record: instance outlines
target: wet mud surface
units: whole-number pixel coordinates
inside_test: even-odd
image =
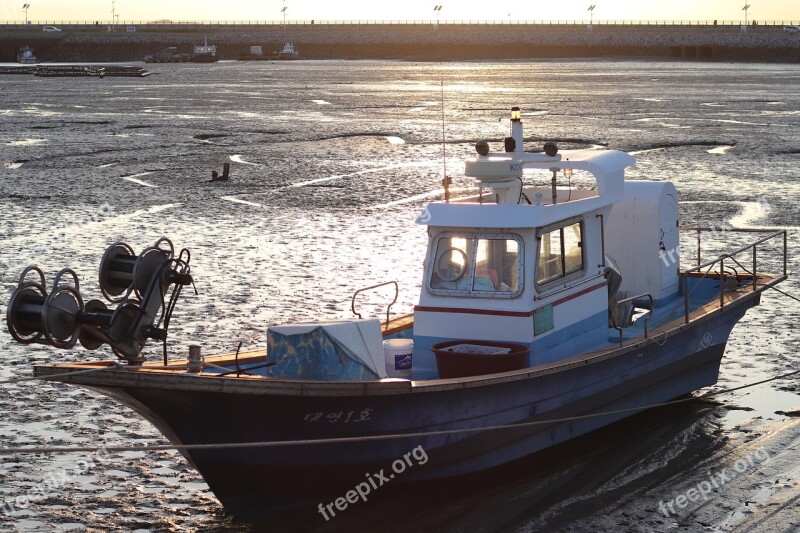
[[[170,348],[177,357],[199,342],[206,353],[264,346],[268,324],[350,317],[350,297],[355,289],[393,279],[402,285],[397,312],[410,311],[418,297],[426,231],[413,223],[427,201],[439,199],[442,167],[441,82],[445,85],[447,168],[457,187],[470,187],[461,162],[483,138],[498,149],[507,132],[507,109],[522,106],[530,151],[555,138],[565,148],[607,147],[632,151],[638,160],[628,179],[673,180],[682,196],[682,225],[789,228],[789,281],[779,287],[796,298],[800,219],[800,97],[800,66],[620,62],[454,63],[304,62],[153,66],[154,75],[143,79],[42,79],[26,76],[7,77],[0,100],[0,308],[2,312],[24,266],[37,263],[51,277],[67,265],[80,274],[82,293],[98,298],[97,268],[104,249],[115,241],[127,241],[138,252],[164,235],[190,250],[199,297],[185,291],[171,323]],[[199,475],[177,453],[136,451],[92,458],[90,453],[0,457],[0,500],[14,507],[0,513],[0,529],[26,531],[331,530],[352,528],[553,531],[615,530],[646,531],[782,531],[800,527],[794,503],[798,493],[798,379],[793,377],[665,411],[645,413],[557,450],[458,484],[424,486],[383,496],[327,523],[312,511],[255,525],[238,523],[226,515]],[[5,447],[28,445],[144,445],[167,442],[145,420],[96,393],[62,385],[27,382],[0,386],[0,443]],[[800,303],[773,291],[738,324],[729,340],[717,389],[733,387],[798,369]],[[110,358],[110,353],[19,346],[5,333],[0,336],[0,380],[30,375],[34,363]],[[746,471],[691,503],[689,490],[750,458]],[[722,233],[703,241],[703,259],[719,254],[723,242],[745,244],[750,236]],[[359,303],[367,314],[378,316],[390,295],[377,293]],[[231,163],[231,181],[210,183],[211,171]],[[758,252],[771,270],[783,268],[765,249]],[[694,248],[686,246],[684,262],[694,261]],[[150,347],[148,356],[160,358],[159,346]],[[675,513],[658,509],[672,501]]]

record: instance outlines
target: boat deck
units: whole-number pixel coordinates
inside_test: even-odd
[[[637,305],[635,319],[632,325],[622,328],[622,337],[617,329],[609,328],[609,345],[619,345],[637,339],[642,339],[667,332],[678,322],[683,321],[688,311],[689,318],[693,320],[719,307],[721,299],[727,305],[737,299],[741,294],[753,291],[752,276],[746,275],[729,278],[729,283],[735,283],[720,294],[720,282],[718,274],[713,274],[704,278],[690,277],[689,299],[685,299],[682,291],[662,300],[658,301],[651,312],[646,312],[644,308]],[[775,276],[759,275],[757,281],[759,292],[766,286],[770,286],[777,282]]]
[[[745,302],[784,280],[787,276],[759,274],[755,288],[750,277],[738,276],[734,285],[727,284],[720,292],[719,276],[689,279],[688,315],[682,293],[657,302],[648,321],[648,333],[645,337],[643,314],[631,326],[623,329],[622,346],[617,329],[609,328],[608,343],[594,350],[565,359],[505,373],[456,379],[399,380],[355,382],[315,381],[281,378],[264,379],[266,372],[266,349],[204,357],[202,372],[190,373],[187,359],[170,361],[166,366],[161,362],[148,362],[139,367],[120,365],[114,361],[98,361],[35,366],[36,375],[63,382],[104,387],[136,386],[151,387],[179,387],[194,390],[233,391],[250,394],[308,394],[313,395],[372,394],[401,394],[409,392],[478,386],[482,383],[522,379],[535,375],[544,375],[612,357],[619,353],[638,349],[658,336],[670,336],[692,326],[696,321],[709,319],[730,306]],[[412,332],[413,314],[392,319],[385,329],[385,333],[392,332],[407,336]]]

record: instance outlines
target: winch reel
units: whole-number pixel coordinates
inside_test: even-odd
[[[8,304],[6,320],[9,331],[14,339],[23,344],[38,343],[47,344],[64,349],[73,348],[78,341],[87,349],[93,350],[108,343],[116,355],[134,366],[144,361],[141,351],[149,338],[166,341],[169,321],[182,287],[193,283],[189,268],[190,252],[184,248],[176,259],[172,242],[163,237],[137,256],[129,245],[119,242],[110,246],[103,256],[99,270],[99,280],[101,291],[106,299],[118,307],[110,308],[100,300],[91,300],[85,303],[81,295],[77,273],[70,269],[63,269],[55,276],[51,291],[47,291],[44,272],[36,266],[27,267],[22,273],[17,287]],[[38,279],[29,279],[32,272],[38,275]]]
[[[59,348],[67,349],[74,347],[79,335],[79,328],[75,321],[76,315],[83,310],[84,306],[80,293],[77,275],[71,269],[64,269],[55,276],[52,290],[49,294],[45,286],[45,276],[42,270],[34,266],[29,266],[22,272],[18,286],[12,296],[7,309],[7,326],[13,338],[23,344],[38,342],[44,337],[48,343]],[[61,278],[66,274],[72,275],[74,286],[60,284]],[[25,281],[31,272],[38,273],[39,281]]]
[[[111,245],[104,254],[100,264],[99,273],[99,280],[101,291],[104,297],[112,303],[117,303],[128,299],[133,292],[141,299],[143,291],[149,284],[151,278],[165,260],[174,256],[174,247],[169,239],[161,238],[153,246],[146,248],[138,257],[128,244],[121,242]],[[166,245],[167,249],[161,248]]]

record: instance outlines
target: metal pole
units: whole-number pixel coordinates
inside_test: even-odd
[[[701,262],[701,230],[699,227],[697,230],[697,266],[700,266]]]
[[[449,182],[447,174],[446,159],[446,144],[445,121],[444,87],[444,79],[441,82],[441,107],[442,129],[442,144],[443,166],[443,175],[442,184],[444,188],[445,198],[445,202],[449,203],[450,199],[449,186]]]
[[[605,252],[605,245],[604,222],[604,217],[601,213],[595,216],[600,219],[601,239],[601,254],[602,254],[600,267],[604,268],[606,267]]]
[[[785,229],[783,232],[783,275],[786,276],[787,274],[787,232]]]
[[[685,324],[689,324],[689,301],[688,278],[688,273],[684,273],[684,302],[685,320]]]
[[[753,267],[752,265],[753,270],[753,292],[757,292],[757,278],[758,280],[757,273],[757,245],[753,245]]]
[[[724,256],[720,256],[720,308],[724,307]]]

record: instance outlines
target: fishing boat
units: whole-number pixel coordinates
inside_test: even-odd
[[[299,52],[291,41],[286,41],[283,47],[278,55],[279,59],[288,60],[299,59],[300,55]]]
[[[93,77],[102,78],[106,75],[104,67],[95,65],[38,65],[34,71],[34,75],[40,77]]]
[[[217,50],[215,45],[209,45],[206,37],[203,45],[195,45],[190,60],[191,62],[204,63],[219,62],[219,58],[217,55]]]
[[[21,64],[37,64],[40,62],[33,53],[33,49],[28,46],[23,46],[20,50],[17,56],[17,62]]]
[[[168,47],[155,54],[148,54],[143,57],[145,63],[177,63],[188,62],[190,58],[190,54],[182,54],[178,53],[177,47]]]
[[[191,284],[190,254],[163,238],[138,254],[126,243],[111,244],[100,261],[100,287],[105,300],[84,301],[75,271],[63,269],[49,285],[38,267],[26,268],[6,310],[10,335],[22,343],[40,342],[66,349],[80,343],[87,349],[111,348],[113,360],[35,365],[35,376],[100,391],[150,421],[195,467],[224,506],[236,516],[250,517],[311,506],[327,519],[385,485],[420,484],[487,470],[583,435],[645,409],[716,383],[729,334],[748,309],[758,305],[763,293],[786,279],[786,230],[772,230],[707,261],[701,261],[702,227],[689,230],[698,243],[697,264],[681,266],[678,192],[669,181],[625,181],[625,170],[636,162],[628,153],[611,150],[564,150],[548,142],[541,153],[525,151],[521,110],[512,108],[509,136],[495,153],[487,142],[476,143],[477,154],[465,163],[465,176],[474,178],[474,193],[452,199],[445,179],[445,200],[429,203],[415,222],[427,226],[429,236],[418,303],[412,314],[380,318],[274,325],[267,327],[266,349],[204,357],[199,337],[185,354],[170,354],[166,342],[169,324],[182,289]],[[147,360],[142,349],[151,338],[165,343],[163,360]],[[572,187],[579,177],[593,186]],[[364,291],[353,295],[353,310]]]

